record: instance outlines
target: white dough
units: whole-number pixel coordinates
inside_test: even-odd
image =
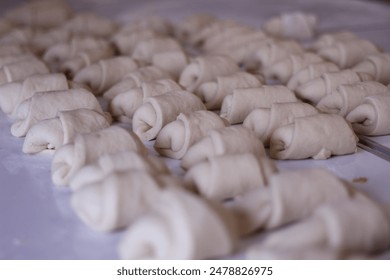
[[[173,31],[173,27],[171,22],[164,18],[157,16],[149,16],[147,17],[140,17],[134,20],[132,20],[126,23],[120,28],[119,33],[125,33],[130,34],[136,32],[149,30],[154,32],[162,36],[171,36]]]
[[[363,72],[369,74],[373,76],[375,80],[383,84],[387,84],[390,83],[390,53],[379,53],[381,54],[369,55],[362,61],[353,67],[353,70],[357,72]]]
[[[175,120],[165,125],[158,134],[154,145],[154,149],[163,156],[176,159],[181,159],[190,147],[202,138],[207,135],[209,130],[221,128],[226,126],[227,122],[225,121],[215,113],[210,111],[202,110],[188,113],[180,113]]]
[[[105,129],[95,132],[83,134],[78,134],[75,138],[73,143],[65,145],[56,151],[52,161],[52,179],[54,184],[62,186],[67,185],[75,174],[84,166],[93,163],[101,156],[105,154],[114,153],[121,151],[136,151],[143,154],[147,154],[147,149],[135,134],[120,127],[116,126],[112,126]]]
[[[28,47],[18,44],[0,44],[0,57],[7,56],[13,56],[27,54],[31,53],[31,52]]]
[[[103,112],[98,101],[94,95],[85,89],[80,88],[78,89],[74,89],[54,91],[49,91],[36,93],[31,97],[22,102],[17,108],[15,112],[15,121],[11,127],[11,133],[13,136],[20,137],[25,136],[30,128],[41,120],[52,118],[56,116],[59,111],[65,111],[84,108],[94,110],[98,112]]]
[[[322,34],[314,43],[311,47],[313,49],[318,51],[320,49],[332,46],[339,42],[347,41],[351,41],[359,38],[358,37],[357,35],[349,31],[339,31],[335,32]]]
[[[180,113],[188,113],[199,110],[205,110],[206,108],[197,96],[187,91],[183,91],[173,91],[162,95],[151,97],[145,100],[144,104],[136,110],[133,116],[133,131],[143,140],[151,140],[155,138],[164,126],[170,122],[175,120]]]
[[[266,67],[271,65],[277,61],[285,58],[292,54],[301,54],[305,52],[301,45],[297,42],[293,40],[275,41],[274,40],[268,41],[261,45],[258,49],[255,54],[255,59],[259,62],[261,67]]]
[[[262,142],[258,139],[253,131],[241,126],[232,126],[210,131],[208,135],[192,146],[185,155],[182,160],[181,165],[184,169],[188,169],[196,164],[216,156],[231,154],[249,153],[254,154],[257,158],[261,158],[266,154]]]
[[[270,156],[275,159],[303,159],[311,157],[315,159],[326,159],[333,155],[342,155],[354,153],[357,149],[357,138],[350,126],[343,117],[337,115],[317,114],[316,115],[298,118],[293,123],[280,127],[273,132],[270,141]]]
[[[53,45],[66,42],[70,40],[72,36],[71,32],[68,30],[63,29],[60,27],[56,27],[58,28],[53,28],[43,32],[39,32],[35,33],[33,37],[29,43],[30,43],[31,47],[35,54],[36,53],[42,55],[47,49]]]
[[[183,50],[179,50],[175,51],[170,51],[164,52],[154,53],[152,57],[152,65],[153,65],[166,71],[177,81],[179,78],[181,73],[186,66],[190,63],[190,59],[187,55]]]
[[[181,41],[185,42],[189,42],[191,37],[192,37],[208,25],[216,21],[216,18],[210,15],[206,14],[194,14],[187,17],[179,24],[175,25],[175,34],[177,38]]]
[[[154,31],[150,30],[146,29],[148,30],[140,30],[128,32],[117,32],[111,39],[113,43],[117,48],[122,55],[131,55],[133,52],[135,47],[138,43],[138,42],[154,38],[158,38],[162,36]]]
[[[263,142],[264,146],[268,147],[271,135],[277,128],[288,124],[293,123],[295,118],[314,115],[318,113],[317,109],[310,105],[306,103],[300,102],[289,102],[287,103],[276,103],[271,105],[271,108],[261,108],[253,110],[246,118],[243,123],[243,126],[254,131],[257,137]]]
[[[74,110],[58,112],[58,116],[40,121],[31,127],[27,133],[24,141],[23,148],[23,153],[36,153],[46,149],[53,149],[55,150],[68,143],[72,143],[78,133],[87,133],[100,130],[109,127],[111,122],[111,117],[89,109],[76,109]]]
[[[279,85],[267,86],[262,86],[255,88],[251,88],[235,89],[232,94],[225,97],[222,103],[220,115],[228,120],[232,124],[242,123],[252,110],[259,108],[270,108],[273,103],[295,102],[297,99],[294,93],[284,86]]]
[[[351,123],[353,128],[355,132],[359,134],[370,135],[386,135],[390,134],[390,91],[388,90],[385,94],[381,94],[365,97],[361,105],[358,106],[347,115],[346,119]]]
[[[121,259],[206,259],[226,255],[230,253],[235,249],[237,242],[237,236],[235,229],[234,221],[230,215],[220,207],[187,192],[175,189],[171,189],[162,191],[157,202],[152,205],[151,209],[132,224],[124,234],[118,248]]]
[[[140,41],[136,44],[132,53],[132,58],[146,63],[151,63],[153,59],[154,54],[162,53],[170,51],[180,51],[183,49],[178,42],[174,39],[166,37],[160,37],[162,38],[156,37],[158,38],[152,38]]]

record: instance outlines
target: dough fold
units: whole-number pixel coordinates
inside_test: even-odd
[[[155,54],[162,53],[170,51],[180,51],[183,49],[178,42],[174,39],[166,37],[155,37],[157,38],[152,38],[140,41],[136,44],[132,53],[132,58],[149,64],[152,63],[154,53]]]
[[[363,72],[369,74],[373,76],[375,80],[383,84],[387,84],[390,83],[390,53],[379,53],[381,54],[369,55],[362,61],[353,67],[353,70],[357,72]]]
[[[181,159],[190,147],[197,142],[211,130],[221,128],[226,126],[227,122],[225,121],[215,113],[210,111],[202,110],[200,111],[196,111],[189,113],[180,113],[175,120],[165,125],[158,134],[154,145],[154,149],[163,156],[176,159]]]
[[[333,155],[342,155],[354,153],[357,149],[357,138],[350,126],[343,117],[337,115],[317,114],[312,116],[296,118],[294,122],[276,129],[272,135],[270,141],[270,156],[275,159],[303,159],[311,157],[315,159],[326,159]]]
[[[304,53],[304,49],[299,43],[294,40],[282,40],[278,41],[272,40],[268,40],[263,44],[260,45],[255,53],[255,58],[259,63],[261,69],[269,66],[278,61],[287,57],[292,54],[300,54]]]

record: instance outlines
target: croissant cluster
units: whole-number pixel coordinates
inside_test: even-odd
[[[91,13],[77,13],[63,0],[34,0],[7,11],[0,21],[0,109],[12,123],[10,133],[16,137],[24,137],[23,152],[28,154],[51,153],[52,184],[69,190],[73,209],[82,222],[94,230],[106,232],[122,231],[117,253],[124,259],[202,259],[226,256],[239,250],[241,241],[251,234],[273,230],[264,240],[246,250],[246,258],[349,258],[357,255],[368,256],[388,249],[390,242],[390,207],[370,198],[325,168],[300,169],[292,171],[279,170],[280,160],[322,159],[356,153],[358,135],[389,135],[390,129],[390,54],[382,52],[376,45],[348,31],[317,35],[318,18],[314,15],[297,12],[275,16],[259,28],[205,14],[191,15],[176,23],[157,17],[147,17],[123,23]],[[312,39],[310,46],[301,42]],[[181,172],[171,172],[172,165]]]

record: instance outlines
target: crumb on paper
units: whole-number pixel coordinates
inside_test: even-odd
[[[352,182],[355,183],[365,183],[369,180],[365,177],[357,177],[353,179]]]

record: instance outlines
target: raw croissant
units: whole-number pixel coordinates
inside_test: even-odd
[[[85,185],[73,192],[71,202],[73,208],[82,221],[94,230],[106,232],[124,228],[130,225],[135,221],[155,203],[159,197],[165,182],[159,178],[165,175],[161,175],[157,176],[154,174],[139,170],[127,170],[123,172],[115,171],[109,174],[100,181]]]
[[[294,91],[301,85],[319,77],[324,73],[340,71],[339,67],[333,63],[329,62],[321,62],[319,63],[311,64],[295,73],[292,76],[288,81],[286,86],[290,89]]]
[[[206,14],[195,14],[187,17],[181,22],[175,26],[175,35],[179,40],[183,42],[187,42],[191,41],[190,38],[194,36],[196,34],[201,30],[215,21],[216,21],[216,18],[210,15]]]
[[[30,42],[31,49],[36,53],[40,55],[44,55],[42,54],[50,47],[57,44],[62,43],[69,41],[70,41],[72,35],[70,31],[62,29],[63,28],[57,27],[59,28],[54,28],[49,30],[45,32],[41,32],[35,33]]]
[[[204,56],[195,58],[190,64],[185,67],[179,79],[179,84],[186,88],[189,92],[196,92],[196,91],[200,85],[206,82],[212,81],[219,76],[224,76],[232,74],[238,72],[239,68],[233,60],[228,57],[224,56],[218,56],[214,55],[212,56]]]
[[[373,81],[367,81],[346,85],[340,85],[330,94],[323,97],[317,105],[317,108],[321,111],[327,113],[338,114],[344,117],[351,111],[355,108],[362,103],[363,99],[367,96],[379,94],[389,91],[387,87],[380,83]]]
[[[223,155],[232,154],[249,153],[253,154],[258,158],[262,157],[266,154],[262,143],[256,136],[253,131],[241,126],[231,126],[210,131],[207,136],[191,147],[187,152],[181,161],[181,165],[184,169],[188,169],[196,164],[209,159],[215,156],[219,156]]]
[[[243,123],[243,126],[249,129],[253,130],[257,137],[263,142],[264,146],[268,147],[271,135],[277,128],[294,122],[295,118],[309,116],[314,115],[319,113],[316,108],[306,103],[300,102],[289,102],[287,103],[276,103],[271,105],[271,108],[261,108],[253,110],[246,118]]]
[[[158,200],[145,215],[142,216],[131,225],[125,233],[119,245],[119,253],[122,259],[205,259],[219,256],[223,256],[230,253],[235,249],[237,242],[237,236],[234,221],[230,215],[223,209],[217,205],[184,191],[176,189],[171,189],[162,191]]]
[[[186,66],[190,63],[190,59],[184,51],[180,50],[176,51],[162,52],[153,54],[152,59],[152,65],[153,65],[171,74],[175,81],[178,81],[179,78],[181,73]]]
[[[386,135],[390,134],[390,91],[388,90],[385,94],[381,94],[370,96],[365,98],[361,105],[358,106],[347,115],[346,119],[351,123],[353,128],[355,132],[359,134],[370,135]]]
[[[25,136],[30,128],[37,123],[42,120],[56,117],[58,112],[84,108],[94,110],[101,113],[103,112],[98,101],[94,95],[85,89],[80,88],[78,89],[74,89],[42,92],[36,93],[31,97],[22,102],[17,108],[15,112],[15,121],[11,127],[11,133],[13,136],[20,137]]]
[[[164,126],[170,122],[175,120],[180,113],[188,113],[199,110],[205,110],[206,108],[198,97],[188,91],[174,91],[161,95],[147,98],[143,105],[136,110],[133,116],[133,131],[143,140],[151,140],[155,138]]]
[[[349,69],[336,72],[324,73],[319,77],[301,85],[296,88],[295,92],[298,98],[309,101],[310,102],[316,104],[325,96],[330,93],[334,90],[340,85],[352,84],[358,82],[372,80],[372,76],[368,74],[362,73],[358,73]]]
[[[315,159],[326,159],[333,155],[343,155],[356,152],[357,148],[357,138],[350,126],[343,117],[337,115],[317,114],[312,116],[297,118],[293,123],[277,128],[272,135],[270,141],[270,157],[276,159],[303,159],[311,157]]]
[[[326,33],[320,36],[314,43],[311,47],[313,49],[318,51],[318,50],[332,46],[339,42],[346,42],[354,40],[359,38],[357,35],[349,31],[337,31],[339,32],[327,33]]]
[[[313,53],[306,52],[301,54],[293,54],[270,65],[264,69],[265,76],[270,79],[275,79],[280,81],[281,83],[286,84],[291,77],[300,70],[301,70],[308,66],[312,64],[318,63],[324,61],[321,57]]]
[[[21,82],[17,82],[7,83],[0,86],[0,107],[3,112],[9,116],[13,116],[16,109],[20,103],[27,99],[31,97],[37,92],[60,90],[65,90],[69,89],[69,85],[67,79],[63,74],[58,73],[56,74],[38,74],[30,76],[26,78]]]
[[[171,36],[173,32],[173,28],[172,23],[168,20],[164,18],[156,16],[151,16],[147,17],[141,17],[138,19],[130,21],[123,25],[119,31],[119,33],[125,33],[130,34],[136,32],[148,30],[152,31],[162,36]]]
[[[118,118],[120,121],[131,120],[135,111],[140,107],[147,98],[154,96],[160,95],[175,90],[181,90],[182,88],[177,83],[170,79],[163,79],[150,82],[145,82],[141,83],[140,87],[132,89],[128,91],[119,94],[112,99],[109,105],[109,110],[113,117]]]
[[[157,67],[153,66],[148,66],[144,67],[141,67],[137,69],[126,74],[123,79],[108,89],[103,95],[104,99],[111,100],[121,94],[135,89],[141,86],[142,82],[149,82],[162,79],[172,79],[171,75],[167,72]]]
[[[318,18],[313,14],[298,12],[287,12],[289,13],[284,13],[279,16],[270,19],[264,24],[263,28],[267,33],[273,36],[282,38],[303,39],[307,39],[313,37],[317,27],[318,23]]]
[[[352,189],[344,182],[326,169],[322,168],[312,168],[293,171],[288,171],[272,174],[268,177],[268,184],[266,188],[256,188],[237,197],[228,204],[229,209],[235,213],[239,222],[239,228],[242,235],[250,234],[259,229],[269,229],[281,226],[301,219],[311,214],[316,208],[325,203],[345,199],[352,195]]]
[[[109,127],[111,122],[111,118],[99,112],[87,109],[75,109],[77,110],[64,111],[60,111],[56,117],[43,120],[32,126],[27,133],[24,141],[23,148],[23,153],[36,153],[48,149],[52,149],[56,150],[65,144],[72,143],[78,133],[87,133],[100,130]]]
[[[22,45],[26,46],[30,48],[30,44],[32,40],[37,34],[41,34],[43,32],[37,31],[35,30],[30,27],[25,27],[23,28],[15,28],[0,37],[0,43],[3,44],[9,44]]]
[[[154,145],[154,149],[163,156],[176,159],[181,159],[190,147],[197,142],[211,130],[221,128],[226,126],[226,122],[215,113],[210,111],[203,110],[187,113],[180,113],[175,120],[165,125],[158,134]]]
[[[22,53],[24,54],[7,55],[9,54],[4,55],[0,55],[0,67],[2,67],[5,65],[28,59],[35,58],[36,58],[36,56],[30,53]],[[1,45],[0,47],[1,49]]]
[[[295,102],[297,99],[292,91],[290,91],[287,87],[279,85],[275,85],[271,86],[261,86],[257,88],[253,88],[235,89],[232,94],[225,97],[222,103],[220,115],[228,120],[230,124],[242,123],[252,110],[259,108],[270,108],[273,103]]]
[[[268,235],[258,248],[275,249],[307,249],[320,248],[337,250],[341,252],[350,253],[372,253],[387,249],[390,244],[390,226],[388,214],[382,206],[360,193],[357,193],[353,198],[331,202],[318,207],[309,217],[291,226]]]
[[[11,63],[3,65],[0,69],[0,85],[11,82],[19,81],[23,80],[29,76],[36,74],[49,74],[49,69],[40,59],[33,57],[28,58]]]
[[[97,161],[80,169],[71,180],[69,186],[73,192],[85,186],[104,180],[110,173],[117,172],[125,172],[137,170],[155,174],[170,174],[169,170],[162,159],[151,155],[146,155],[132,151],[121,151],[117,153],[102,155]]]
[[[372,55],[368,56],[362,61],[353,67],[353,70],[357,72],[363,72],[369,74],[373,76],[375,80],[381,83],[386,84],[390,83],[390,53],[382,53],[380,54]]]
[[[76,74],[74,78],[75,82],[88,85],[93,91],[94,95],[99,95],[112,86],[118,82],[128,73],[138,68],[138,66],[131,57],[122,56],[118,56],[112,58],[100,60],[100,61],[91,65],[86,67]]]
[[[129,33],[125,32],[119,32],[114,35],[111,39],[113,43],[117,48],[121,54],[126,55],[131,55],[133,52],[135,47],[138,43],[138,42],[154,38],[158,38],[162,36],[160,35],[155,32],[151,30],[139,30],[137,31],[133,31]]]
[[[220,109],[224,97],[228,95],[233,93],[234,89],[241,88],[245,88],[258,87],[262,85],[262,82],[259,80],[262,78],[245,72],[238,72],[231,75],[225,76],[220,76],[214,81],[207,82],[200,85],[197,91],[197,95],[203,100],[205,104],[207,109]]]
[[[132,58],[143,62],[148,64],[152,62],[153,55],[157,53],[162,53],[170,51],[181,51],[182,49],[179,43],[175,40],[171,38],[165,37],[160,38],[152,38],[138,42],[135,47],[132,53]]]
[[[120,127],[116,126],[111,126],[107,128],[96,132],[94,132],[83,134],[78,134],[75,138],[73,143],[65,145],[56,151],[52,161],[52,179],[54,184],[62,186],[69,184],[74,175],[83,167],[96,161],[102,155],[106,154],[129,151],[135,151],[143,154],[147,154],[147,149],[135,134]]]
[[[252,154],[247,153],[237,154],[216,156],[211,158],[207,161],[195,165],[189,169],[185,176],[185,180],[189,186],[193,186],[201,195],[209,199],[221,201],[241,195],[250,190],[259,188],[263,188],[268,185],[268,181],[270,176],[277,171],[273,162],[266,157],[259,158]]]
[[[117,30],[118,26],[115,22],[107,18],[103,17],[93,13],[83,13],[77,14],[73,17],[63,24],[62,28],[70,31],[74,34],[101,37],[106,37],[110,36]]]
[[[267,40],[267,41],[259,47],[255,54],[255,59],[259,62],[261,67],[267,67],[271,65],[277,61],[285,58],[292,54],[301,54],[305,52],[301,45],[297,42],[293,40],[276,41],[272,40],[271,41]]]

